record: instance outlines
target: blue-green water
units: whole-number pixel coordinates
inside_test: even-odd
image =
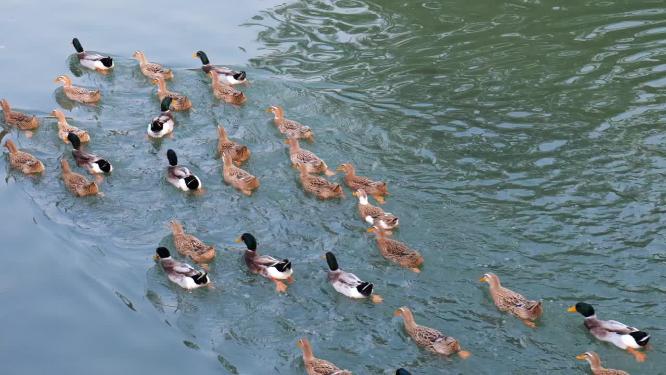
[[[589,373],[588,366],[573,357],[589,349],[599,352],[605,366],[650,374],[666,373],[662,325],[666,317],[664,297],[664,158],[666,8],[661,1],[590,1],[564,5],[553,1],[473,2],[279,2],[249,1],[242,5],[159,2],[159,8],[126,1],[112,3],[9,1],[0,3],[0,94],[18,109],[44,116],[42,126],[30,140],[12,129],[7,136],[46,162],[47,173],[34,179],[0,167],[3,271],[0,275],[0,368],[3,373],[149,373],[304,374],[296,339],[309,337],[317,354],[359,374],[391,374],[401,365],[416,374],[554,374]],[[396,237],[421,251],[426,261],[421,275],[398,268],[382,258],[357,215],[353,198],[323,203],[303,194],[281,138],[264,109],[270,104],[284,105],[287,116],[312,126],[317,142],[306,146],[334,166],[347,161],[356,164],[361,174],[388,181],[392,193],[384,207],[402,219]],[[57,161],[70,150],[57,138],[54,119],[45,116],[63,104],[73,124],[91,131],[90,149],[113,161],[115,173],[102,184],[103,198],[74,199],[63,187]],[[217,288],[189,293],[172,286],[151,258],[157,244],[173,247],[166,222],[177,217],[187,229],[220,249],[210,271]],[[190,95],[195,109],[188,114],[178,114],[174,138],[155,143],[145,139],[145,126],[158,109],[155,91],[130,57],[136,49],[177,71],[171,89]],[[566,314],[566,307],[582,299],[596,306],[600,316],[638,326],[653,334],[648,361],[640,364],[621,350],[598,342],[585,332],[580,315]],[[71,106],[52,81],[57,75],[70,72],[71,37],[78,36],[86,48],[112,54],[116,60],[115,73],[106,76],[85,72],[74,82],[103,90],[99,106]],[[249,199],[223,183],[219,160],[214,158],[218,122],[253,151],[246,169],[261,178],[262,187]],[[285,295],[277,295],[271,283],[247,272],[233,239],[246,230],[255,234],[263,252],[293,259],[296,281]],[[466,361],[441,359],[416,348],[391,313],[403,304],[413,308],[417,321],[454,336],[474,355]],[[213,62],[247,70],[251,82],[244,107],[225,106],[212,97],[207,78],[192,69],[200,64],[190,54],[205,49]],[[535,331],[497,311],[479,277],[490,270],[500,275],[507,286],[544,302],[545,312]],[[347,300],[326,284],[323,252],[335,250],[342,267],[374,283],[385,302],[379,305]],[[172,148],[203,179],[207,192],[201,197],[185,196],[163,181],[166,148]]]

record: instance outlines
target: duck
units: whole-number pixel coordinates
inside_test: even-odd
[[[282,107],[276,106],[270,106],[266,111],[274,114],[274,122],[280,132],[288,138],[306,139],[310,142],[314,142],[314,134],[310,127],[301,124],[293,120],[284,118],[284,112]]]
[[[9,161],[11,167],[19,170],[25,174],[33,174],[42,173],[45,169],[44,164],[38,159],[29,153],[22,151],[20,151],[12,140],[7,140],[4,146],[9,150]]]
[[[323,160],[313,153],[313,152],[300,148],[299,142],[297,138],[289,138],[284,141],[289,147],[290,160],[292,161],[292,165],[294,166],[299,163],[304,166],[309,173],[323,173],[329,176],[335,175],[335,172],[331,171]]]
[[[69,125],[65,117],[64,113],[56,109],[52,110],[52,115],[56,117],[58,121],[57,125],[58,127],[58,136],[63,142],[67,144],[70,142],[68,136],[70,133],[74,133],[79,139],[80,143],[85,143],[90,141],[90,137],[87,131],[81,129],[75,126]]]
[[[594,337],[601,341],[609,342],[633,355],[638,362],[642,362],[646,360],[647,356],[646,354],[637,350],[644,347],[648,344],[650,337],[648,333],[613,320],[602,320],[597,318],[595,311],[592,305],[584,302],[578,302],[576,305],[569,307],[567,311],[571,313],[577,312],[584,316],[584,325]]]
[[[344,193],[340,184],[333,183],[320,176],[312,175],[308,173],[307,169],[304,165],[297,163],[295,168],[299,169],[301,183],[305,191],[314,195],[319,199],[323,199],[344,198]]]
[[[72,43],[77,53],[77,56],[81,65],[89,69],[104,73],[108,72],[108,71],[114,67],[113,59],[109,56],[106,56],[95,53],[89,52],[85,52],[80,42],[77,38],[73,38]]]
[[[224,152],[222,156],[223,160],[223,177],[225,182],[242,192],[245,196],[250,196],[254,190],[258,189],[260,185],[259,179],[248,172],[234,165],[230,155]]]
[[[63,84],[63,90],[65,94],[70,100],[86,104],[90,104],[98,102],[101,100],[101,94],[100,90],[93,90],[77,86],[73,86],[70,78],[66,75],[62,75],[56,78],[54,82]]]
[[[97,182],[90,182],[83,176],[72,171],[67,160],[61,158],[62,178],[65,185],[75,196],[80,197],[95,195],[100,194]]]
[[[157,93],[160,101],[164,100],[165,97],[171,97],[172,101],[170,109],[176,111],[183,111],[188,110],[193,106],[190,100],[187,96],[174,92],[167,90],[166,82],[163,77],[154,78],[152,82],[158,86],[158,91]]]
[[[216,257],[216,250],[214,246],[205,244],[203,241],[192,235],[185,232],[182,224],[178,220],[174,219],[170,221],[170,227],[172,232],[174,244],[178,252],[182,255],[190,258],[195,262],[200,264],[205,263],[209,263]]]
[[[219,99],[231,104],[240,105],[244,103],[247,99],[243,92],[236,89],[232,86],[221,82],[218,78],[219,74],[214,70],[212,70],[208,73],[211,78],[211,85],[213,92],[214,96]]]
[[[174,75],[172,70],[164,67],[158,63],[148,62],[143,52],[138,50],[134,52],[133,57],[140,62],[139,63],[140,69],[144,76],[153,79],[160,77],[166,80],[172,79]]]
[[[383,298],[379,295],[373,293],[374,288],[373,284],[366,281],[363,281],[354,274],[353,273],[344,271],[339,268],[337,260],[335,256],[332,252],[327,252],[325,255],[327,263],[329,267],[328,277],[328,281],[336,291],[348,297],[355,299],[364,299],[369,298],[375,304],[383,302]]]
[[[161,111],[160,115],[153,118],[151,122],[148,126],[147,131],[148,136],[154,138],[160,138],[172,133],[175,125],[174,117],[170,110],[170,106],[172,102],[172,97],[166,96],[161,101],[160,107]]]
[[[203,64],[201,68],[207,75],[212,71],[217,73],[217,78],[220,82],[224,84],[233,85],[242,84],[247,82],[247,76],[245,71],[234,71],[229,68],[211,65],[209,60],[205,52],[201,51],[197,51],[197,52],[193,54],[193,58],[199,58]]]
[[[380,253],[387,259],[404,267],[409,269],[414,272],[419,273],[420,271],[419,267],[423,264],[424,260],[421,254],[407,245],[399,241],[389,238],[387,231],[377,226],[374,226],[368,229],[368,232],[374,232],[376,235],[376,240]]]
[[[39,119],[35,116],[16,111],[12,111],[9,102],[5,99],[0,99],[0,106],[2,107],[5,123],[10,126],[14,126],[21,130],[33,130],[39,128]]]
[[[326,360],[320,359],[315,357],[310,343],[305,337],[298,340],[297,345],[303,352],[303,360],[307,375],[352,375],[351,371],[341,369],[334,364]]]
[[[72,153],[77,165],[86,169],[90,174],[107,174],[112,172],[113,168],[111,164],[106,160],[94,154],[81,150],[81,142],[78,136],[71,131],[67,136],[73,148]]]
[[[250,158],[251,153],[248,147],[240,144],[236,142],[229,139],[225,129],[222,125],[218,125],[217,132],[218,130],[218,136],[217,151],[219,156],[222,156],[222,154],[227,153],[231,158],[234,163],[239,166]]]
[[[403,318],[404,322],[404,326],[407,333],[414,341],[417,345],[422,347],[431,352],[448,356],[457,353],[460,358],[465,359],[469,357],[471,353],[462,349],[460,344],[455,338],[445,335],[441,332],[435,329],[416,324],[411,310],[407,307],[403,306],[396,310],[394,315]]]
[[[257,242],[255,237],[250,233],[244,233],[234,241],[238,243],[243,242],[247,248],[244,254],[244,260],[249,270],[253,273],[258,274],[273,281],[276,285],[276,292],[287,292],[287,285],[281,280],[285,280],[290,283],[293,282],[293,273],[292,264],[289,259],[284,259],[280,260],[268,255],[260,255],[257,251]]]
[[[601,361],[599,355],[595,352],[586,352],[576,356],[576,359],[581,360],[586,360],[590,365],[593,375],[629,375],[629,373],[621,370],[613,369],[608,369],[601,366]]]
[[[364,189],[367,194],[371,195],[376,199],[378,203],[383,204],[385,200],[384,197],[389,194],[387,188],[386,182],[378,181],[374,181],[366,177],[356,175],[356,171],[354,167],[351,163],[344,163],[336,168],[337,171],[341,171],[345,173],[344,180],[347,186],[354,191],[360,189]]]
[[[203,187],[201,180],[196,175],[192,174],[187,167],[178,165],[178,161],[177,156],[174,150],[170,149],[167,152],[167,156],[169,163],[167,170],[167,181],[182,191],[200,191]]]
[[[191,265],[173,259],[169,251],[166,247],[157,247],[154,259],[160,263],[169,280],[174,283],[185,289],[191,290],[211,285],[213,285],[206,271],[194,269]]]
[[[411,373],[405,369],[403,368],[399,368],[398,370],[397,368],[395,375],[411,375]]]
[[[490,293],[495,304],[500,311],[508,312],[522,320],[524,324],[532,328],[536,327],[534,321],[538,319],[543,313],[543,306],[541,301],[529,300],[522,295],[504,287],[501,285],[499,277],[493,273],[486,273],[480,279],[481,282],[485,282],[489,284]]]
[[[364,189],[359,189],[352,193],[359,200],[358,207],[359,214],[362,220],[373,226],[377,226],[384,230],[389,231],[399,227],[399,218],[390,213],[384,212],[384,210],[379,207],[370,204],[368,200],[368,195]]]

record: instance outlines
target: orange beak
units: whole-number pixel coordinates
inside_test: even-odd
[[[584,360],[586,359],[586,355],[584,354],[579,354],[581,355],[577,355],[575,358],[579,360]]]
[[[572,306],[568,308],[567,311],[568,312],[573,313],[577,312],[576,307],[574,306]]]
[[[484,276],[478,280],[481,282],[488,282],[488,278],[485,276]]]

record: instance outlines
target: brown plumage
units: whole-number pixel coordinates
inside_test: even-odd
[[[543,312],[542,301],[537,301],[529,300],[520,294],[506,288],[501,285],[499,277],[492,273],[487,273],[479,280],[489,284],[489,290],[495,304],[500,311],[508,312],[522,320],[527,325],[534,328],[535,324],[533,321],[539,318]]]
[[[424,260],[420,253],[402,242],[388,238],[388,233],[378,226],[374,226],[367,231],[376,233],[376,242],[380,252],[385,258],[403,267],[408,268],[414,272],[420,272],[419,266],[421,266]]]
[[[79,197],[94,195],[99,194],[99,188],[95,182],[90,182],[83,176],[79,174],[72,172],[68,163],[65,159],[61,159],[62,178],[66,187],[75,195]]]
[[[27,174],[40,173],[44,171],[44,166],[42,162],[32,155],[26,152],[20,151],[16,146],[12,140],[6,140],[5,146],[9,151],[9,160],[11,168],[19,169],[22,173]]]
[[[284,118],[284,112],[282,108],[278,106],[271,106],[266,111],[274,114],[274,121],[280,132],[288,138],[306,139],[312,143],[314,140],[314,135],[310,127],[301,124],[295,121]]]
[[[344,193],[340,184],[333,183],[322,177],[309,174],[305,166],[297,162],[296,166],[300,172],[300,179],[304,190],[316,196],[321,199],[344,198]]]
[[[232,159],[227,153],[222,154],[223,160],[223,176],[225,182],[239,190],[245,195],[250,196],[254,190],[256,190],[260,185],[258,178],[244,170],[234,165]]]
[[[629,375],[629,373],[621,370],[612,369],[608,369],[601,366],[601,361],[599,355],[595,352],[586,352],[575,357],[579,360],[586,360],[590,364],[591,370],[593,375]]]
[[[219,156],[222,156],[223,153],[227,153],[231,158],[236,165],[240,165],[249,159],[251,153],[247,146],[238,143],[229,139],[224,127],[218,124],[218,136],[217,151]]]
[[[461,348],[460,344],[455,338],[447,336],[437,330],[416,324],[412,313],[410,309],[406,307],[402,307],[395,311],[394,315],[403,317],[404,322],[404,326],[407,333],[417,345],[422,347],[431,352],[446,355],[458,354],[463,359],[468,358],[471,354]]]
[[[90,137],[87,131],[81,129],[75,126],[69,125],[65,117],[64,113],[56,109],[52,110],[52,115],[56,117],[58,121],[57,125],[58,127],[58,136],[64,143],[69,144],[70,142],[67,136],[70,131],[77,135],[81,142],[85,143],[90,141]]]
[[[313,353],[312,348],[309,342],[306,338],[300,338],[297,344],[299,348],[303,351],[303,360],[307,375],[352,375],[352,372],[338,368],[337,366],[330,362],[322,359],[316,358]]]
[[[101,100],[101,94],[100,90],[94,90],[83,88],[84,87],[73,86],[70,78],[65,75],[61,75],[56,78],[54,82],[58,83],[59,82],[63,84],[63,90],[66,96],[71,100],[83,103],[95,103]]]
[[[158,77],[151,81],[159,87],[157,92],[160,102],[167,96],[172,98],[170,109],[174,111],[182,111],[189,110],[192,106],[191,102],[187,96],[174,92],[167,90],[166,82],[163,77]]]
[[[364,189],[367,194],[371,195],[376,199],[378,203],[383,204],[384,202],[384,197],[389,194],[387,188],[387,183],[379,181],[374,181],[366,177],[361,176],[357,176],[354,166],[350,163],[346,163],[341,165],[336,169],[345,173],[344,181],[348,187],[354,191],[360,189]]]
[[[195,236],[185,233],[184,229],[181,223],[174,219],[169,223],[172,231],[174,244],[177,250],[181,255],[189,257],[194,261],[198,263],[210,263],[215,257],[216,251],[214,246],[207,245],[197,238]]]
[[[358,210],[362,220],[373,226],[377,226],[385,230],[389,230],[397,228],[399,224],[399,218],[392,214],[384,212],[381,208],[370,204],[368,201],[368,197],[364,189],[359,189],[352,194],[359,198]]]
[[[285,142],[289,147],[290,160],[291,160],[293,166],[300,164],[304,166],[309,173],[323,173],[329,176],[335,175],[334,171],[329,170],[325,162],[315,154],[313,152],[300,148],[298,139],[294,138],[288,138]]]
[[[216,70],[212,70],[208,73],[212,80],[211,83],[212,89],[215,97],[228,103],[233,104],[240,105],[244,103],[247,99],[244,93],[234,88],[233,86],[224,84],[220,82],[218,77],[219,75]]]
[[[147,61],[147,59],[142,51],[134,51],[133,57],[139,61],[140,67],[141,72],[148,78],[155,79],[160,77],[166,80],[173,78],[173,70],[165,68],[161,65],[157,63],[152,63]]]
[[[2,107],[5,123],[10,126],[15,126],[21,130],[31,130],[35,129],[39,127],[39,121],[37,117],[33,115],[24,114],[23,112],[12,111],[9,102],[5,99],[0,99],[0,106]]]

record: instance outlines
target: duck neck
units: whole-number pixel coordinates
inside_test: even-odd
[[[357,198],[359,199],[359,204],[362,205],[367,205],[369,204],[368,197],[366,196],[361,195]]]
[[[499,278],[495,276],[488,278],[488,283],[491,290],[498,290],[501,286],[501,284]]]
[[[7,123],[10,116],[11,110],[9,103],[4,99],[2,99],[0,102],[0,106],[2,107],[4,118]]]
[[[218,126],[218,135],[220,140],[224,142],[228,142],[229,141],[228,136],[224,128],[220,126],[219,128]]]
[[[274,120],[277,122],[281,122],[284,120],[284,116],[282,108],[279,108],[279,107],[275,109],[273,113],[274,113]]]
[[[315,358],[311,347],[309,343],[303,343],[303,347],[302,348],[303,352],[303,356],[304,362],[308,363],[312,361]]]
[[[223,156],[223,162],[225,169],[225,170],[233,165],[233,161],[230,155],[226,153],[224,153]]]
[[[173,235],[176,236],[180,236],[184,235],[184,230],[182,224],[175,220],[170,223]]]
[[[158,91],[160,93],[165,94],[168,92],[166,87],[166,83],[164,79],[160,77],[158,79],[157,77]]]
[[[7,140],[5,144],[5,147],[8,149],[10,154],[14,154],[17,153],[18,150],[16,146],[12,140]]]
[[[66,76],[63,76],[63,86],[67,88],[70,88],[72,86],[72,82],[70,78]]]
[[[56,110],[53,115],[57,118],[58,122],[58,127],[61,128],[68,125],[64,113],[61,112]]]
[[[61,159],[61,167],[64,174],[72,173],[71,172],[71,170],[69,164],[65,159]]]
[[[412,312],[409,310],[402,310],[403,319],[404,321],[404,325],[407,331],[410,332],[414,330],[417,326],[414,319]]]
[[[294,139],[289,139],[288,142],[289,147],[290,151],[290,154],[294,154],[299,152],[301,150],[300,147],[298,140]]]
[[[592,370],[594,371],[598,371],[602,369],[603,369],[601,365],[601,361],[598,355],[590,355],[592,356],[587,356],[586,359],[590,365]]]
[[[137,60],[139,61],[140,65],[145,65],[147,62],[147,60],[144,54],[142,53],[138,53],[137,56]]]
[[[356,176],[355,172],[355,168],[353,166],[349,165],[348,165],[345,171],[346,175],[346,176],[350,177],[354,177]]]

